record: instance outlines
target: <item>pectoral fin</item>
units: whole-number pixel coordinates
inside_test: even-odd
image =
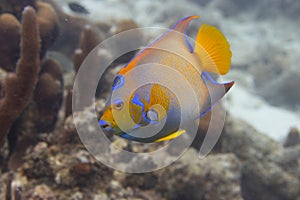
[[[184,130],[179,130],[175,132],[170,134],[171,135],[168,135],[155,141],[155,142],[159,142],[173,139],[181,135],[187,131]]]

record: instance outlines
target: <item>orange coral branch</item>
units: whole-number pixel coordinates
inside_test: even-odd
[[[9,131],[12,124],[15,120],[22,112],[27,105],[30,99],[35,86],[37,81],[37,77],[39,72],[40,60],[39,56],[40,48],[40,39],[38,27],[36,17],[36,13],[34,9],[30,7],[26,7],[23,12],[22,22],[21,29],[21,53],[20,58],[17,64],[16,73],[10,73],[8,74],[4,83],[4,97],[0,101],[0,147],[2,146]]]

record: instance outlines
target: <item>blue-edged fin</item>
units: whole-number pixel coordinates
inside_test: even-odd
[[[211,110],[212,106],[220,100],[229,90],[233,85],[234,83],[234,81],[226,83],[219,83],[214,80],[207,72],[202,72],[202,74],[201,76],[207,87],[209,94],[208,100],[206,102],[202,108],[201,111],[200,117],[204,116],[205,114]]]
[[[166,136],[162,138],[156,140],[155,142],[159,142],[173,139],[181,135],[187,131],[184,130],[179,130]]]
[[[203,24],[200,28],[197,35],[194,49],[194,53],[198,56],[200,61],[202,65],[203,71],[212,72],[218,74],[224,75],[229,71],[230,67],[232,53],[231,52],[229,44],[224,35],[215,27],[207,24]]]
[[[130,70],[135,67],[147,63],[157,63],[157,58],[160,57],[161,51],[158,51],[159,49],[167,51],[169,56],[173,54],[173,58],[177,54],[185,57],[186,55],[182,53],[190,54],[194,50],[188,39],[188,37],[186,34],[186,29],[190,21],[199,17],[197,16],[190,16],[184,18],[180,20],[172,26],[170,31],[168,31],[162,35],[143,50],[136,55],[132,60],[121,69],[118,74],[123,75]],[[161,60],[159,64],[164,64]]]
[[[187,17],[186,17],[176,23],[172,28],[174,30],[184,34],[185,41],[186,45],[191,53],[193,53],[194,50],[192,45],[189,40],[189,36],[188,38],[186,31],[187,33],[187,27],[191,20],[198,18],[198,16],[189,16]]]

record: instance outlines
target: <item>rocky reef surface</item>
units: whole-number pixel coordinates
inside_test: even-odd
[[[178,0],[161,1],[157,0],[149,1],[94,0],[75,2],[50,0],[45,1],[33,0],[2,0],[0,4],[0,199],[119,199],[206,199],[275,199],[300,200],[300,117],[297,111],[300,101],[298,60],[300,53],[299,33],[300,3],[296,0],[238,1],[234,0],[226,1],[219,0],[207,1],[189,0],[184,3]],[[82,63],[91,50],[105,38],[129,29],[157,25],[167,27],[182,17],[193,14],[200,15],[202,22],[210,23],[219,27],[229,39],[233,51],[232,72],[224,79],[236,80],[236,85],[231,92],[226,105],[228,113],[221,137],[212,152],[205,159],[200,159],[197,151],[210,120],[209,115],[200,122],[199,136],[181,158],[168,167],[153,172],[137,174],[124,173],[108,167],[95,159],[86,149],[79,138],[73,120],[73,114],[80,117],[78,123],[85,126],[88,134],[94,130],[90,118],[95,112],[100,115],[105,103],[114,75],[136,52],[131,52],[119,58],[111,64],[100,84],[96,94],[97,99],[93,106],[77,112],[72,112],[73,85],[74,79]],[[110,135],[111,142],[126,150],[147,152],[160,147],[133,143]],[[153,39],[151,33],[144,35],[139,33],[126,41],[130,45]],[[139,161],[134,159],[124,160],[115,153],[119,163],[133,162],[139,167]],[[99,53],[99,60],[105,59],[111,55],[104,49]],[[190,34],[194,35],[199,22],[191,23]],[[158,164],[145,156],[152,166]]]
[[[22,157],[23,161],[22,165],[15,171],[2,171],[0,182],[1,187],[0,194],[3,199],[7,196],[15,198],[21,197],[25,199],[292,199],[300,199],[300,174],[299,167],[300,151],[299,132],[295,130],[289,134],[288,138],[294,142],[283,145],[263,134],[258,132],[244,121],[228,116],[224,131],[217,148],[206,158],[200,159],[196,148],[191,148],[178,160],[171,165],[163,169],[149,173],[135,174],[121,172],[108,167],[96,160],[85,148],[78,137],[73,121],[72,116],[66,119],[62,128],[57,132],[40,134],[37,143],[26,150],[26,154]],[[76,114],[81,115],[82,119],[79,123],[87,127],[91,126],[88,116],[92,115],[92,109],[88,109]],[[135,145],[116,137],[114,143],[122,143],[122,148],[129,150]],[[103,102],[98,102],[96,106],[100,111],[103,106]],[[135,162],[138,167],[137,160],[121,160],[118,162]],[[93,127],[86,130],[94,131]],[[298,138],[298,141],[293,138]]]

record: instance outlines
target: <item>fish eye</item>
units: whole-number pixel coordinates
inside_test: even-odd
[[[121,110],[122,109],[124,104],[122,100],[118,99],[114,101],[114,108],[117,110]]]

